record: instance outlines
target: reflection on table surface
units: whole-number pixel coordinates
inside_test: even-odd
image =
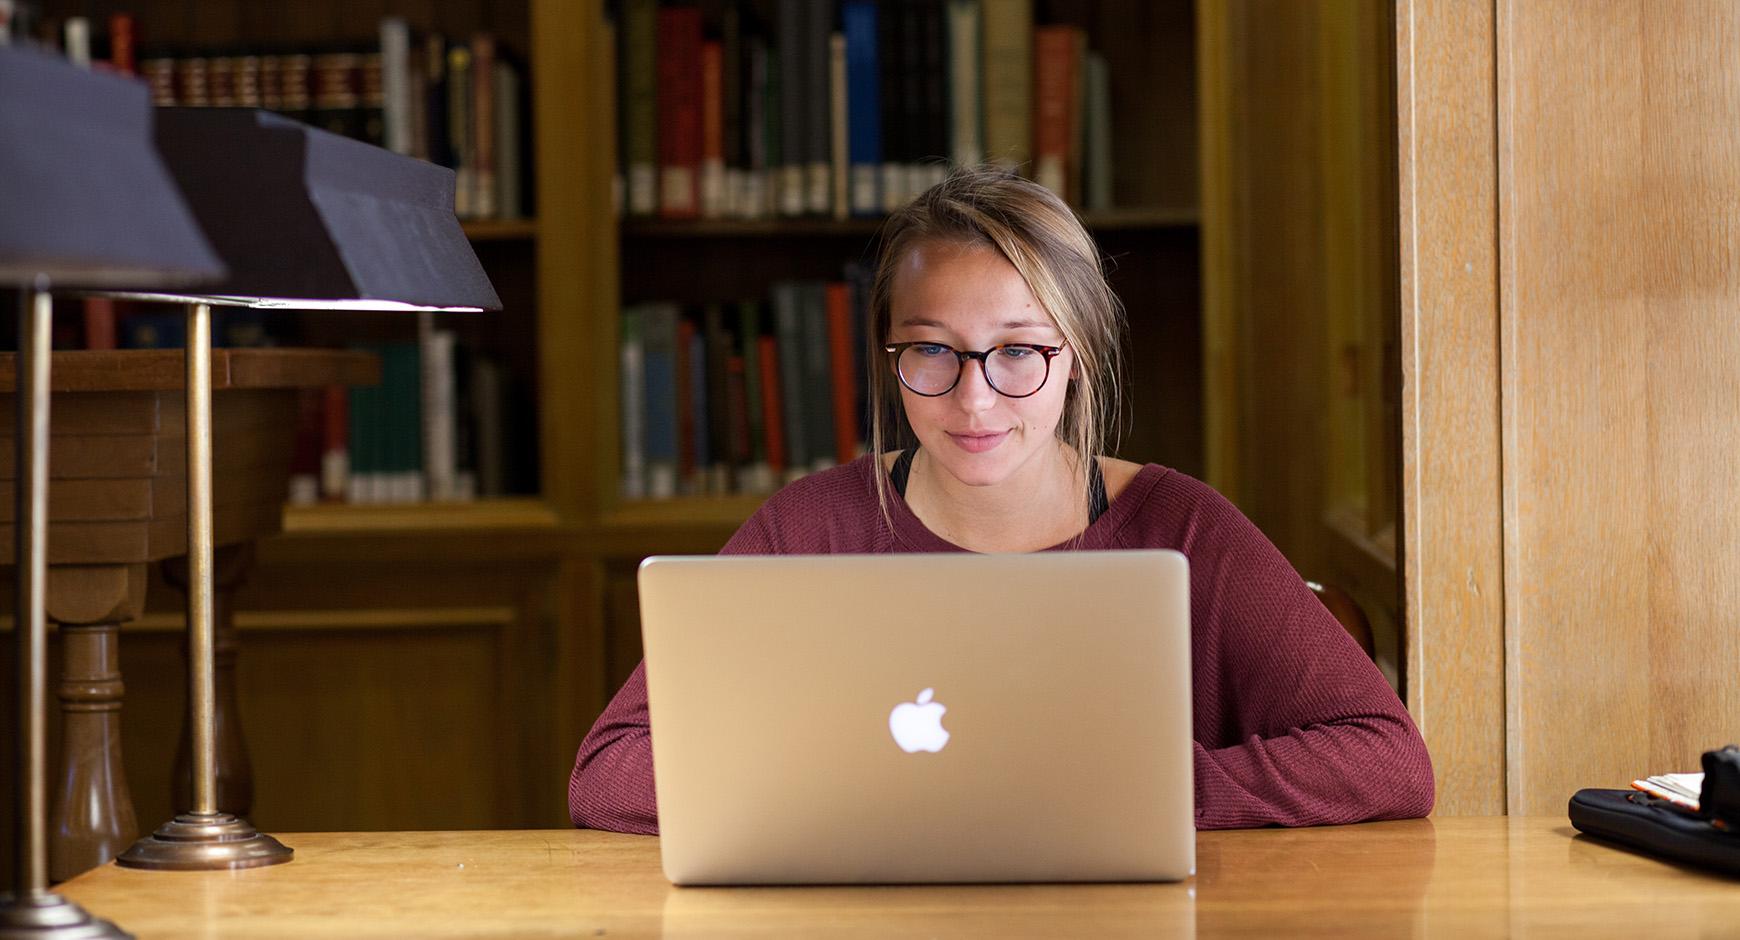
[[[1654,935],[1720,935],[1740,925],[1740,882],[1628,853],[1578,834],[1561,818],[1436,818],[1294,831],[1278,829],[1199,833],[1197,877],[1180,884],[674,888],[661,875],[657,838],[564,830],[287,834],[280,837],[298,852],[289,865],[230,873],[158,873],[103,867],[64,885],[66,895],[142,937],[209,935],[287,936],[658,935],[677,937],[733,935],[1120,936],[1211,936],[1254,932],[1338,936],[1489,936],[1647,929]]]

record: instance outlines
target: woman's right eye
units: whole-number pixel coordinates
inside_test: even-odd
[[[930,343],[917,343],[913,348],[926,357],[941,356],[951,352],[950,348],[946,345]]]

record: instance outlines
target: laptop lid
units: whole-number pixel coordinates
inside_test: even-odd
[[[650,557],[641,564],[639,582],[664,871],[676,884],[744,884],[1178,880],[1194,872],[1188,573],[1185,557],[1171,550],[1021,554]]]

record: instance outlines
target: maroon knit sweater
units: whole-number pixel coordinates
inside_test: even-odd
[[[1090,550],[1168,548],[1190,559],[1195,803],[1197,828],[1314,825],[1424,816],[1433,806],[1434,780],[1428,752],[1412,720],[1369,659],[1319,602],[1278,550],[1233,505],[1203,483],[1174,470],[1147,464],[1071,548]],[[881,517],[869,457],[794,482],[770,498],[731,538],[723,554],[792,554],[963,551],[927,529],[899,496],[891,491],[892,532]],[[658,830],[644,662],[620,690],[580,746],[567,791],[572,821],[581,827],[651,834]]]

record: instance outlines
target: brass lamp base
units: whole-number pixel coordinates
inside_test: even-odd
[[[132,940],[132,935],[121,930],[112,923],[92,916],[75,903],[54,893],[44,891],[24,896],[8,894],[0,898],[0,940]]]
[[[185,813],[162,825],[151,835],[139,840],[115,860],[121,866],[154,870],[217,870],[261,867],[290,861],[294,851],[268,835],[259,833],[245,820],[228,813],[201,814]]]

